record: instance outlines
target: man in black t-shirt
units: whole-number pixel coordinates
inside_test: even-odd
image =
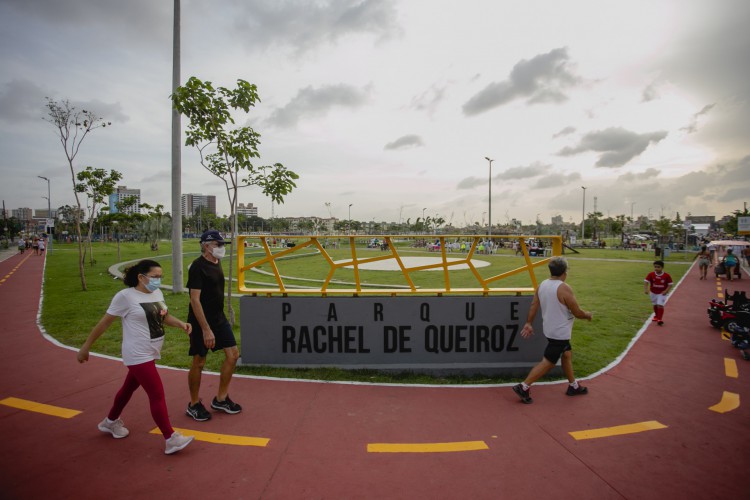
[[[201,235],[201,256],[194,260],[188,272],[187,286],[190,296],[188,321],[192,326],[189,355],[194,356],[188,375],[189,390],[191,399],[186,411],[187,415],[198,421],[210,420],[211,415],[203,405],[199,395],[202,374],[208,350],[224,349],[225,359],[221,367],[218,392],[210,404],[213,409],[232,414],[241,413],[242,407],[229,398],[228,389],[239,355],[236,341],[231,326],[224,313],[224,298],[225,280],[220,258],[224,258],[226,242],[217,230],[208,230]]]

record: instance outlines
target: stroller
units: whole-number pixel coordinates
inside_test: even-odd
[[[723,262],[719,262],[714,268],[714,271],[717,279],[722,275],[727,275],[726,268]],[[741,272],[741,267],[738,262],[738,265],[734,266],[733,272],[733,276],[738,279],[742,279]],[[726,277],[729,278],[729,276]]]

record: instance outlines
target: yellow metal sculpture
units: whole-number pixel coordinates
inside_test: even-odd
[[[452,294],[469,295],[510,294],[520,295],[534,292],[538,285],[533,269],[546,264],[550,256],[562,255],[562,240],[560,236],[536,236],[484,235],[470,236],[462,235],[356,236],[350,235],[300,236],[255,235],[238,237],[237,244],[239,293],[268,296],[279,295],[315,295],[319,296],[338,295],[438,295]],[[481,277],[472,259],[488,240],[509,240],[518,241],[525,264],[504,273],[488,277]],[[317,251],[327,262],[329,269],[326,277],[319,286],[293,287],[285,284],[285,277],[279,272],[278,261],[310,250]],[[369,263],[389,260],[396,265],[396,270],[401,272],[407,285],[395,288],[375,288],[364,286],[360,278],[360,267]],[[436,263],[408,267],[394,239],[407,239],[417,241],[436,241],[430,249],[441,254]],[[458,265],[467,266],[476,280],[476,286],[468,288],[451,287],[450,270]],[[412,274],[427,270],[442,270],[443,287],[423,288],[416,286]],[[262,266],[268,266],[275,282],[267,284],[253,283],[262,287],[251,288],[247,286],[246,275],[247,271],[259,271]],[[342,241],[347,243],[351,258],[334,261],[322,241]],[[341,268],[353,268],[353,288],[338,288],[332,286],[334,273]],[[374,256],[362,256],[358,254],[357,242],[364,240],[381,242],[384,253]],[[492,287],[497,281],[528,272],[530,287]],[[532,261],[528,240],[547,241],[542,259]],[[247,251],[246,243],[251,241],[263,250],[263,257],[248,263],[244,261]],[[455,254],[448,255],[447,244],[462,240],[466,246],[466,253],[455,259]],[[274,248],[269,243],[282,239],[291,245],[282,249]]]

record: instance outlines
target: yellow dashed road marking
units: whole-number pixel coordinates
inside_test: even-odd
[[[740,405],[740,398],[739,394],[724,391],[722,397],[721,401],[719,403],[708,408],[709,410],[714,411],[718,413],[725,413],[737,409]]]
[[[490,449],[484,441],[468,441],[466,442],[428,443],[372,443],[367,445],[367,451],[371,453],[431,453],[472,451],[485,450]]]
[[[668,427],[657,421],[647,421],[638,423],[581,431],[568,432],[574,439],[579,440],[599,438],[636,433],[667,428]]]
[[[79,411],[40,403],[32,401],[11,397],[1,400],[0,399],[0,404],[15,408],[58,417],[63,418],[72,418],[83,412]]]
[[[738,378],[738,370],[736,362],[734,359],[724,358],[725,372],[726,376],[733,378]]]
[[[190,429],[176,428],[175,426],[174,430],[179,432],[184,435],[189,436],[194,436],[196,440],[218,444],[222,444],[242,446],[249,446],[264,447],[268,445],[271,439],[256,437],[231,435],[205,432]],[[149,432],[152,434],[161,434],[161,432],[157,427]]]
[[[25,258],[8,273],[1,279],[0,280],[0,284],[4,284],[5,282],[20,266],[26,262],[26,260],[31,256],[26,256]]]

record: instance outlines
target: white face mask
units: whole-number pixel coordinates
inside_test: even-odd
[[[216,247],[212,248],[211,252],[214,257],[218,259],[222,259],[225,255],[226,253],[226,249],[223,245],[222,247]]]

